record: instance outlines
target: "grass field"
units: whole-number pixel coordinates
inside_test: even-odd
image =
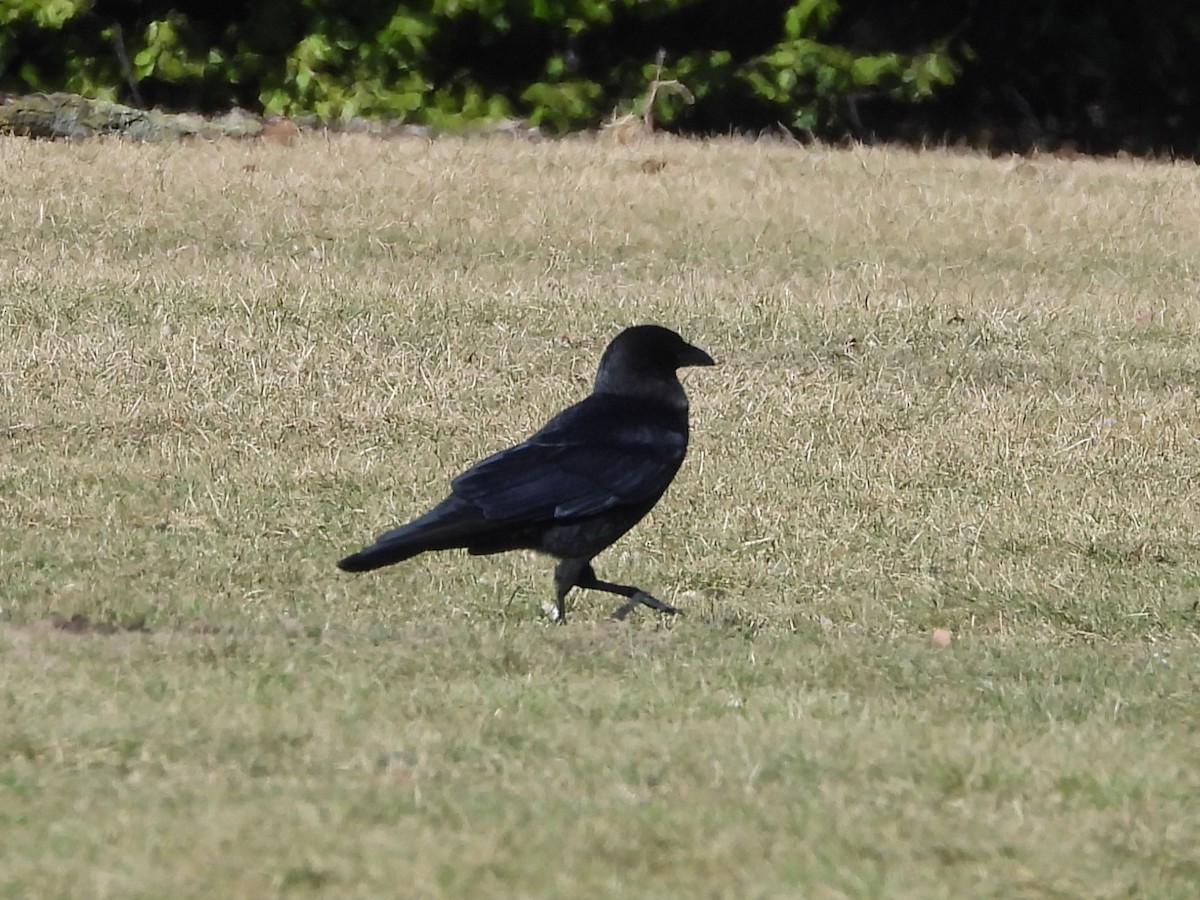
[[[1200,895],[1200,252],[1200,172],[1195,166],[811,148],[778,143],[312,139],[293,145],[0,142],[0,892],[11,897],[581,897],[1190,898]],[[692,454],[659,508],[596,563],[601,577],[637,583],[688,613],[668,622],[642,610],[620,625],[606,621],[612,598],[576,593],[565,628],[546,619],[552,562],[532,556],[427,556],[366,577],[337,573],[334,559],[443,496],[448,478],[586,393],[602,348],[623,325],[650,320],[676,328],[722,364],[684,374],[692,400]]]

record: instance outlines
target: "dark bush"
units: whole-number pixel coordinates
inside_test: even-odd
[[[653,113],[660,127],[704,133],[784,127],[833,139],[973,142],[1004,150],[1076,148],[1084,152],[1200,153],[1200,7],[1190,0],[1137,4],[1124,0],[1026,0],[1004,4],[971,0],[775,0],[743,4],[719,0],[426,0],[414,3],[351,4],[336,0],[9,0],[0,10],[0,90],[66,90],[138,105],[210,111],[237,105],[266,113],[313,114],[326,119],[368,116],[450,127],[481,120],[517,116],[554,131],[596,126],[612,114],[638,113],[652,80],[676,80],[691,93],[660,91]]]
[[[241,105],[271,113],[313,113],[324,118],[382,116],[440,125],[516,115],[553,130],[595,126],[611,113],[632,111],[654,78],[680,80],[696,99],[693,108],[664,91],[655,115],[660,125],[716,131],[781,123],[802,129],[840,129],[849,121],[840,98],[848,92],[869,90],[908,103],[952,82],[955,70],[945,44],[932,43],[914,52],[856,52],[822,38],[839,18],[839,0],[807,0],[739,5],[713,0],[538,0],[516,3],[499,0],[433,0],[412,4],[347,4],[338,0],[265,0],[261,3],[106,0],[15,0],[9,4],[0,43],[0,82],[6,91],[65,90],[137,104],[205,110]]]

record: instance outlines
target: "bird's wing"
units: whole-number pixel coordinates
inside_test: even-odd
[[[666,489],[682,462],[686,448],[686,436],[670,429],[638,429],[634,440],[623,440],[620,431],[608,437],[574,441],[569,433],[540,433],[526,442],[485,459],[455,479],[452,485],[454,494],[475,504],[487,519],[506,521],[562,520],[593,515],[621,505],[652,501]]]

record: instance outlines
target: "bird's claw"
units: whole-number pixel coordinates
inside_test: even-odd
[[[619,621],[625,620],[628,614],[641,604],[660,612],[671,615],[678,615],[682,614],[679,609],[656,598],[644,591],[638,591],[623,605],[612,614],[611,619]]]

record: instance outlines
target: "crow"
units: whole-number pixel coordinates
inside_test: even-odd
[[[343,571],[362,572],[390,565],[428,551],[464,548],[474,556],[527,548],[559,559],[554,579],[558,623],[566,620],[565,597],[573,587],[603,591],[629,598],[612,616],[620,620],[640,604],[670,615],[680,611],[636,587],[599,580],[591,560],[639,522],[661,498],[684,460],[689,436],[688,399],[676,373],[680,367],[715,365],[712,357],[671,330],[654,324],[627,327],[609,345],[602,356],[591,395],[558,414],[525,441],[482,460],[452,480],[450,495],[427,513],[380,536],[374,543],[336,563]]]

